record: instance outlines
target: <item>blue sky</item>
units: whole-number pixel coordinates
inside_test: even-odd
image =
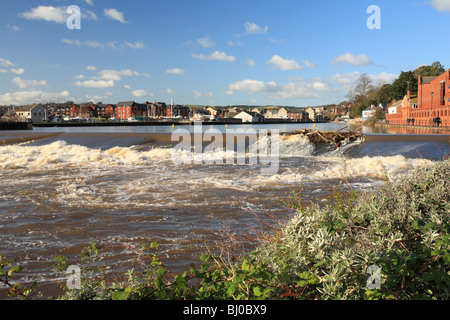
[[[450,0],[409,1],[361,0],[330,1],[274,0],[186,0],[146,1],[128,0],[45,0],[34,1],[3,1],[0,16],[0,105],[72,101],[78,103],[89,101],[111,103],[130,100],[142,102],[155,100],[183,104],[222,105],[271,105],[308,106],[342,102],[360,74],[366,73],[371,76],[375,84],[389,83],[403,71],[412,70],[421,65],[440,61],[446,68],[450,68],[450,42],[447,34],[450,29]],[[76,5],[81,9],[81,29],[67,29],[67,6]],[[371,4],[380,7],[381,29],[369,29],[366,22],[373,14],[366,11]]]

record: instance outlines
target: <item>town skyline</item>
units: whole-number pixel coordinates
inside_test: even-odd
[[[373,13],[368,10],[372,3],[357,1],[343,3],[295,1],[276,2],[272,1],[218,2],[198,1],[191,3],[176,1],[155,2],[82,0],[49,0],[31,4],[24,0],[4,4],[0,33],[4,45],[0,51],[0,105],[24,105],[38,103],[72,101],[76,103],[122,101],[164,101],[168,103],[173,99],[174,104],[223,106],[244,105],[265,106],[269,105],[302,107],[327,105],[341,102],[361,74],[368,74],[376,84],[390,83],[398,77],[400,72],[431,64],[450,48],[450,44],[440,41],[439,33],[432,31],[448,29],[450,22],[450,0],[379,2],[373,2],[379,9],[380,29],[370,29],[368,25]],[[70,16],[66,11],[71,4],[81,8],[81,30],[71,30],[65,25]],[[401,16],[412,23],[399,23]]]

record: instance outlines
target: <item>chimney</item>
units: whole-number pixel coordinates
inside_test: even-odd
[[[410,100],[410,95],[411,97],[410,92],[408,89],[407,95],[407,99]]]

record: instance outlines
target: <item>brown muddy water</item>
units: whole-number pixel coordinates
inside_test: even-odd
[[[0,254],[9,259],[15,259],[25,268],[14,280],[27,284],[38,280],[42,297],[60,295],[59,283],[65,283],[66,275],[54,271],[54,258],[59,255],[67,255],[69,264],[79,264],[81,250],[93,242],[111,245],[100,252],[98,262],[107,267],[109,272],[123,279],[123,271],[142,268],[142,263],[131,248],[138,249],[141,243],[159,242],[160,246],[157,251],[163,262],[175,272],[187,270],[190,264],[199,262],[198,256],[216,245],[223,235],[223,230],[228,229],[240,239],[243,250],[252,250],[254,243],[245,241],[243,236],[261,228],[259,219],[270,215],[282,221],[292,214],[286,203],[293,190],[302,188],[305,200],[321,203],[330,190],[330,186],[344,176],[349,178],[352,188],[363,191],[381,185],[386,172],[391,179],[397,179],[412,169],[429,165],[449,154],[449,136],[444,134],[397,134],[380,129],[362,128],[362,132],[367,134],[365,141],[345,145],[339,150],[317,148],[300,136],[279,137],[279,168],[275,174],[261,175],[262,164],[243,164],[193,163],[175,164],[172,157],[174,143],[170,141],[173,128],[159,127],[108,128],[56,128],[36,129],[31,132],[0,132]],[[293,125],[251,126],[256,129],[277,129],[284,133],[312,125]],[[336,130],[344,125],[319,125],[317,129]],[[6,299],[5,287],[0,287],[0,299]],[[226,128],[216,128],[225,133]]]

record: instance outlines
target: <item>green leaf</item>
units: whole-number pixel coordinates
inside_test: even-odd
[[[236,291],[236,286],[235,284],[231,284],[228,289],[227,291],[227,295],[230,297],[233,296],[233,295]]]
[[[159,247],[159,243],[155,242],[152,242],[150,246],[150,247],[155,249]]]
[[[178,288],[182,290],[186,288],[187,280],[185,278],[178,276],[175,277],[175,282]]]
[[[128,296],[129,296],[129,292],[125,291],[114,291],[112,294],[112,300],[127,300]]]
[[[157,288],[159,290],[163,290],[164,286],[164,284],[161,278],[157,277],[159,278],[155,278],[154,283],[154,284]]]
[[[159,267],[156,272],[156,273],[158,277],[162,277],[167,273],[167,269],[163,267]]]
[[[262,294],[261,290],[259,286],[255,286],[257,287],[253,287],[253,292],[256,297],[258,297],[262,295]]]
[[[8,273],[8,276],[10,276],[14,273],[18,273],[22,271],[23,268],[20,266],[15,266],[17,267],[13,267],[8,271],[7,275]]]

